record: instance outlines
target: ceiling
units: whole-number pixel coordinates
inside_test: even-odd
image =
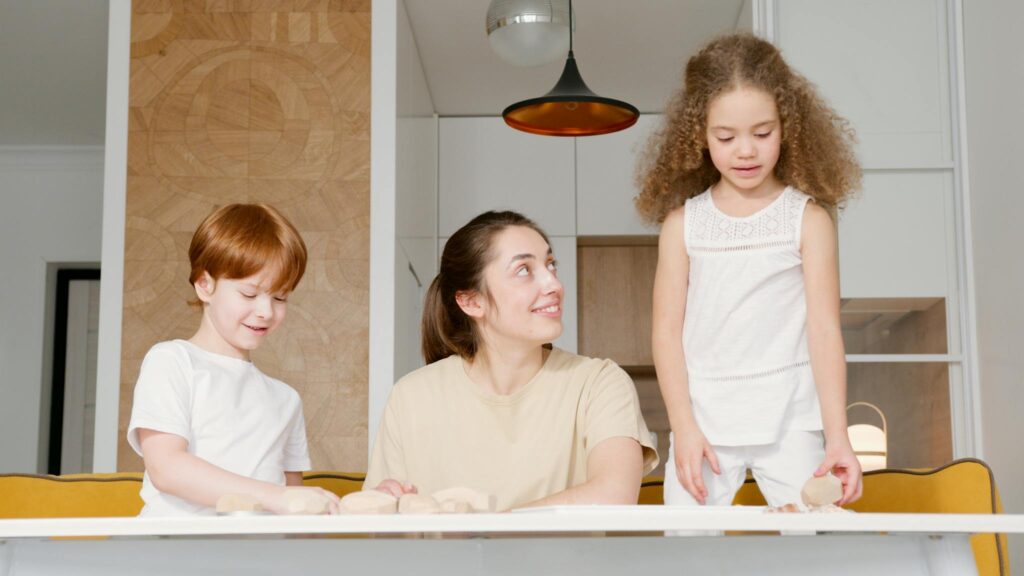
[[[599,95],[628,101],[644,112],[663,111],[667,100],[680,83],[685,62],[700,46],[715,35],[738,29],[750,30],[752,19],[750,0],[578,0],[572,4],[576,20],[574,51],[579,69],[588,86]],[[513,102],[542,95],[552,88],[561,73],[564,61],[537,67],[517,67],[500,60],[489,47],[485,25],[489,0],[404,0],[436,113],[445,116],[496,115]]]
[[[0,146],[49,145],[103,145],[104,139],[108,0],[0,0]],[[577,63],[586,82],[599,95],[626,100],[645,112],[659,112],[679,83],[684,62],[703,42],[716,34],[737,28],[750,29],[751,15],[750,0],[578,0],[573,3],[577,25],[574,41]],[[543,94],[553,86],[562,69],[563,62],[525,69],[502,62],[490,49],[484,26],[489,0],[404,0],[436,112],[442,115],[498,115],[509,103]]]
[[[0,146],[51,145],[100,145],[104,144],[107,52],[108,0],[0,0]]]

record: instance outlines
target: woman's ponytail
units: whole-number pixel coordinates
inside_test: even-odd
[[[450,336],[455,332],[454,327],[455,321],[445,303],[442,287],[442,277],[439,273],[431,283],[426,293],[421,326],[421,350],[426,363],[429,364],[453,354],[463,354],[452,342]]]

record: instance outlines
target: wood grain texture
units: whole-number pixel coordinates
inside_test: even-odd
[[[278,208],[302,233],[310,252],[306,276],[290,299],[287,321],[252,358],[263,371],[294,386],[303,398],[313,468],[365,471],[367,450],[370,74],[370,2],[362,0],[133,0],[124,299],[118,470],[142,470],[142,463],[124,440],[135,382],[144,353],[157,341],[190,337],[198,326],[199,312],[186,304],[195,297],[188,280],[187,248],[197,224],[217,206],[233,202],[267,202]]]
[[[578,248],[578,340],[580,354],[594,357],[609,358],[624,366],[653,366],[650,337],[651,331],[653,281],[657,260],[657,247],[648,245],[621,245],[589,246],[585,245]]]

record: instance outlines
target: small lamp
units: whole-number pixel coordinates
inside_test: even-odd
[[[510,127],[529,133],[552,136],[585,136],[605,134],[622,130],[637,123],[639,112],[637,108],[625,102],[597,95],[588,88],[578,70],[572,48],[573,27],[569,25],[569,51],[563,73],[553,89],[543,96],[518,102],[507,107],[501,115]],[[569,20],[573,19],[572,4],[569,0]]]
[[[876,470],[886,468],[887,464],[887,425],[885,417],[881,410],[873,404],[866,402],[855,402],[846,407],[848,412],[852,407],[863,406],[873,409],[880,416],[882,428],[869,424],[856,424],[848,426],[848,433],[852,447],[861,465],[863,471]]]

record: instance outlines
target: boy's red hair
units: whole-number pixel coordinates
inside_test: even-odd
[[[246,278],[266,269],[272,273],[271,293],[288,293],[294,290],[304,274],[307,260],[307,249],[298,231],[280,212],[265,203],[250,204],[231,204],[218,208],[199,225],[192,239],[188,254],[191,265],[190,282],[194,285],[205,271],[214,279],[226,278],[233,279]]]

